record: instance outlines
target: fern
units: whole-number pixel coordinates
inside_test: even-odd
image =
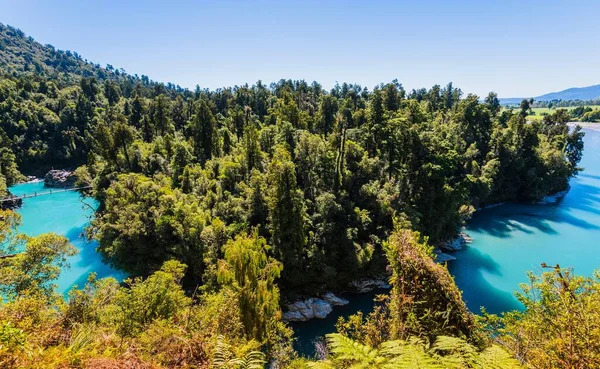
[[[308,363],[308,367],[314,369],[335,369],[335,367],[331,361],[327,360],[322,360],[324,361],[310,362]]]
[[[493,345],[485,349],[480,355],[480,362],[481,368],[498,369],[503,369],[516,368],[521,367],[520,362],[514,358],[507,352],[504,349],[497,345]]]
[[[478,367],[479,355],[476,348],[464,340],[459,338],[446,336],[438,336],[431,350],[433,354],[439,356],[441,362],[448,368],[474,368]]]
[[[225,369],[233,368],[238,369],[262,369],[266,363],[264,352],[256,351],[249,352],[242,358],[235,358],[230,346],[226,343],[223,336],[219,334],[213,355],[213,360],[212,364],[214,368]]]
[[[349,368],[355,369],[368,368],[374,368],[381,367],[388,360],[379,354],[378,350],[374,349],[367,345],[364,345],[344,336],[340,334],[330,334],[326,336],[331,352],[337,360],[353,363]]]
[[[346,368],[355,369],[379,368],[384,369],[462,369],[466,368],[499,369],[520,368],[521,364],[499,346],[492,346],[481,352],[463,339],[445,336],[438,337],[431,348],[420,339],[413,337],[406,341],[398,340],[384,342],[379,349],[362,344],[340,334],[331,334],[326,336],[330,351],[330,360],[309,363],[309,368],[318,369]]]
[[[390,341],[382,344],[382,349],[385,353],[393,356],[385,367],[387,369],[395,368],[402,369],[443,369],[445,366],[440,365],[437,360],[430,355],[425,349],[425,345],[418,339],[413,338],[408,341],[410,342],[396,341]]]

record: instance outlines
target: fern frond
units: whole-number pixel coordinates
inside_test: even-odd
[[[501,347],[497,345],[492,345],[480,353],[479,363],[481,368],[499,369],[503,369],[522,368],[520,362],[513,357]]]
[[[328,334],[326,337],[330,351],[336,360],[347,361],[351,363],[350,368],[354,369],[369,368],[374,368],[379,367],[387,361],[386,357],[381,356],[377,350],[367,345],[364,345],[357,342],[340,334]]]
[[[402,341],[395,341],[387,342],[382,345],[382,351],[386,352],[386,354],[394,354],[394,357],[389,360],[382,368],[389,369],[444,369],[445,367],[440,364],[436,358],[432,357],[425,349],[425,345],[419,340],[415,339],[401,344],[398,343]]]
[[[264,368],[264,364],[266,364],[267,360],[266,362],[265,354],[259,351],[251,351],[245,355],[244,361],[246,365],[242,367],[245,369],[260,369]]]
[[[213,366],[217,368],[223,368],[231,365],[230,361],[233,356],[229,345],[225,341],[223,336],[219,335],[217,338],[217,343],[214,350],[213,357]]]
[[[441,359],[439,360],[446,366],[453,368],[472,368],[478,365],[479,354],[476,348],[464,340],[460,338],[445,336],[438,336],[431,350],[434,355],[438,355]]]

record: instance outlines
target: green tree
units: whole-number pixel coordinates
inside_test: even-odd
[[[556,265],[552,271],[539,275],[529,274],[529,283],[520,285],[523,291],[517,294],[517,298],[524,306],[524,310],[505,313],[500,317],[488,314],[486,321],[488,328],[498,341],[531,367],[540,368],[594,368],[600,366],[600,273],[596,271],[592,277],[583,277],[574,275],[571,270],[564,269]],[[541,267],[549,267],[543,263]]]
[[[196,102],[195,112],[187,127],[189,133],[194,140],[194,154],[200,161],[203,164],[212,157],[216,149],[216,145],[215,141],[216,137],[216,121],[208,103],[202,99]]]
[[[255,339],[260,342],[265,340],[268,336],[270,328],[279,315],[279,290],[274,281],[280,276],[282,264],[267,255],[268,247],[264,238],[259,236],[256,229],[252,236],[239,235],[234,240],[230,240],[224,247],[224,259],[219,261],[219,267],[218,280],[222,285],[231,287],[238,295],[238,303],[245,329],[246,335],[249,339]]]
[[[283,146],[278,146],[268,169],[268,183],[270,191],[268,200],[270,215],[272,238],[271,238],[275,254],[286,268],[281,278],[287,286],[300,285],[306,262],[306,237],[304,220],[305,212],[302,193],[297,187],[295,166],[291,160],[289,152]]]
[[[13,300],[23,296],[39,293],[47,298],[52,297],[57,286],[51,282],[59,277],[61,270],[69,266],[67,258],[74,255],[78,252],[68,241],[66,237],[50,233],[32,237],[22,236],[20,241],[24,244],[24,251],[11,256],[0,259],[0,294],[9,300]]]
[[[181,312],[192,303],[181,287],[180,282],[184,275],[185,265],[173,260],[165,262],[161,268],[145,280],[139,278],[126,280],[129,289],[119,289],[114,298],[114,317],[118,332],[123,336],[133,336],[156,319],[168,319]]]

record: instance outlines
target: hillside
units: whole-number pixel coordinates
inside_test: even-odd
[[[103,67],[84,58],[76,52],[60,50],[51,45],[43,45],[17,28],[0,23],[0,73],[15,76],[30,74],[47,78],[58,82],[60,87],[78,83],[83,78],[94,78],[99,81],[111,80],[116,81],[127,81],[133,84],[140,82],[143,86],[152,86],[159,84],[144,75],[139,76],[127,74],[123,68],[116,68],[111,65]],[[169,91],[181,92],[185,89],[168,82],[164,87]]]
[[[540,96],[534,97],[534,101],[547,101],[560,100],[564,101],[571,100],[580,100],[585,101],[594,100],[600,98],[600,84],[595,85],[584,87],[577,87],[566,89],[561,91],[548,93]],[[525,97],[520,97],[518,98],[501,98],[500,101],[502,105],[508,105],[519,104]]]
[[[340,83],[328,92],[317,82],[287,80],[192,92],[91,63],[76,54],[40,44],[13,27],[0,27],[0,190],[23,180],[23,175],[59,168],[73,169],[78,185],[86,185],[99,205],[84,235],[92,238],[104,261],[134,278],[124,280],[90,278],[63,298],[54,282],[73,260],[86,272],[98,270],[89,257],[92,248],[82,249],[81,259],[71,259],[77,251],[70,242],[81,233],[78,227],[54,227],[60,234],[16,235],[21,217],[7,210],[0,214],[0,368],[265,368],[289,369],[370,367],[388,360],[391,367],[402,358],[375,356],[416,352],[435,367],[520,367],[512,357],[518,349],[489,346],[493,336],[527,350],[530,338],[514,319],[493,318],[494,327],[484,327],[470,314],[448,269],[434,261],[433,244],[449,248],[464,223],[477,208],[501,202],[537,200],[568,187],[568,179],[578,173],[583,147],[583,132],[568,129],[562,112],[547,116],[544,124],[527,124],[527,109],[503,110],[492,93],[484,102],[450,84],[407,92],[397,80],[368,89],[356,84]],[[330,358],[313,366],[295,354],[291,328],[283,319],[282,309],[289,310],[288,321],[328,315],[334,303],[324,300],[330,293],[358,291],[391,274],[389,298],[378,298],[372,313],[351,316],[337,324],[341,345],[329,336]],[[571,291],[561,287],[549,301],[573,301],[574,311],[554,313],[555,305],[518,316],[532,336],[545,338],[554,348],[559,342],[547,322],[579,327],[599,320],[600,302],[578,291],[597,291],[600,287],[580,282]],[[594,325],[589,340],[575,339],[586,365],[576,362],[568,367],[600,367],[584,355],[600,338]],[[367,353],[352,357],[335,357],[343,345]],[[559,272],[543,278],[551,287],[565,281]],[[61,208],[45,204],[43,208],[65,218]],[[551,289],[538,283],[534,292]],[[468,361],[487,365],[453,365]]]

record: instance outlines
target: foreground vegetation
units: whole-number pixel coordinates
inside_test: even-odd
[[[96,280],[92,275],[84,289],[70,291],[68,301],[57,295],[51,283],[74,250],[64,237],[49,235],[26,237],[15,233],[19,215],[4,210],[0,215],[2,219],[2,245],[25,246],[26,253],[0,259],[0,271],[3,302],[0,306],[0,365],[4,368],[262,368],[268,363],[277,368],[482,368],[600,368],[598,317],[600,274],[590,278],[575,277],[568,271],[558,268],[539,277],[531,276],[531,283],[519,297],[527,308],[522,312],[510,312],[501,317],[486,315],[478,321],[467,310],[455,285],[446,268],[433,262],[430,246],[414,231],[398,227],[385,247],[391,271],[392,293],[380,298],[377,308],[365,317],[361,313],[339,321],[337,334],[330,334],[317,362],[297,358],[291,347],[290,331],[280,319],[276,279],[282,265],[268,256],[265,241],[255,233],[227,242],[224,259],[219,259],[219,291],[187,294],[180,284],[186,266],[172,259],[146,279],[130,279],[122,286],[112,279]],[[11,250],[3,248],[2,255]]]
[[[537,354],[530,342],[542,321],[535,321],[536,307],[554,309],[556,329],[545,335],[535,335],[537,345],[555,345],[572,313],[585,313],[596,305],[575,303],[589,297],[580,290],[549,289],[548,295],[561,300],[568,291],[575,305],[565,312],[532,294],[530,310],[480,322],[467,310],[447,269],[433,262],[431,245],[451,238],[476,207],[509,200],[531,201],[567,188],[569,178],[577,174],[583,148],[582,131],[566,127],[569,117],[560,111],[528,124],[529,101],[514,111],[503,111],[493,92],[482,101],[450,85],[407,92],[396,80],[369,90],[357,85],[342,84],[326,92],[317,82],[291,81],[221,89],[189,91],[86,62],[79,55],[42,46],[13,28],[0,25],[2,62],[0,80],[0,168],[2,191],[28,174],[54,167],[75,167],[79,183],[93,185],[91,193],[101,204],[87,235],[100,241],[98,249],[108,261],[133,276],[122,285],[111,279],[97,280],[91,275],[87,285],[72,291],[66,300],[56,294],[52,283],[74,250],[63,237],[52,235],[29,237],[14,234],[19,216],[7,211],[0,214],[4,240],[0,254],[0,364],[5,367],[87,367],[91,368],[212,367],[303,367],[517,367],[515,360],[538,367],[554,367],[554,357]],[[389,275],[393,290],[368,317],[355,316],[339,323],[339,335],[330,336],[323,360],[313,363],[298,359],[292,349],[290,329],[281,321],[280,305],[294,297],[344,289],[358,276]],[[578,339],[565,347],[579,353],[564,360],[565,364],[597,364],[597,358],[581,352],[586,342]],[[541,290],[562,279],[552,273],[533,289]],[[594,338],[596,327],[590,322],[586,337]]]

